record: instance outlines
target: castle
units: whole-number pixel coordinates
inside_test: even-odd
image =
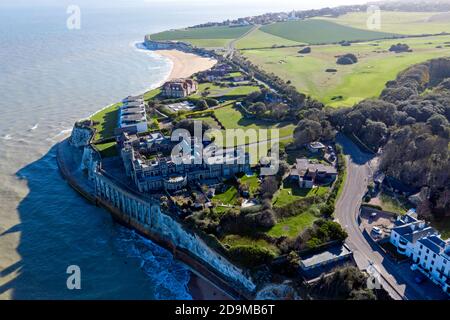
[[[140,192],[148,192],[160,190],[174,191],[183,189],[189,184],[199,182],[203,183],[207,181],[222,182],[223,179],[230,178],[239,173],[250,171],[249,155],[239,149],[232,149],[222,152],[212,145],[206,146],[194,139],[175,142],[159,133],[155,133],[144,136],[130,135],[124,133],[120,139],[121,155],[127,176],[131,178]],[[181,152],[181,150],[190,150],[190,153]],[[172,150],[180,150],[179,153]]]

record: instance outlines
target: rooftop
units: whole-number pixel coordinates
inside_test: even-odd
[[[302,267],[307,269],[313,267],[323,265],[351,255],[352,251],[345,245],[338,245],[326,250],[319,253],[307,255],[301,259],[301,263]]]

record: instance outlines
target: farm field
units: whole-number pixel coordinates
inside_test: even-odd
[[[252,26],[233,27],[225,27],[190,28],[166,31],[154,34],[151,35],[151,39],[156,41],[179,40],[191,43],[196,46],[205,47],[225,47],[229,41],[240,37],[250,30],[251,30]]]
[[[353,44],[349,48],[338,45],[311,46],[312,50],[311,54],[298,54],[299,48],[284,48],[245,50],[241,52],[251,61],[268,72],[272,72],[285,80],[290,80],[299,91],[310,95],[326,104],[336,107],[348,107],[366,98],[377,97],[384,88],[387,81],[395,79],[399,72],[414,64],[431,59],[450,55],[449,36],[435,36],[431,37],[410,38],[398,40],[380,40]],[[358,56],[359,62],[353,65],[336,65],[336,56],[351,52]],[[391,45],[399,42],[406,43],[412,48],[413,52],[396,54],[388,51]],[[338,72],[330,73],[324,71],[329,68],[336,69]]]
[[[450,13],[426,12],[399,12],[381,11],[381,28],[379,31],[391,33],[390,32],[407,35],[436,34],[443,32],[450,32]],[[364,12],[359,13],[351,13],[343,15],[337,18],[325,18],[321,17],[320,20],[324,20],[356,28],[367,29],[367,21],[368,15]]]
[[[340,24],[324,20],[316,19],[312,19],[308,20],[301,20],[297,21],[281,22],[263,26],[259,29],[269,34],[289,40],[304,43],[315,44],[336,43],[342,41],[364,41],[385,38],[391,38],[395,36],[395,34],[354,28]]]
[[[236,49],[257,48],[269,48],[273,46],[293,46],[303,44],[303,43],[296,41],[289,40],[282,37],[276,36],[262,31],[258,29],[250,33],[241,39],[236,42]]]

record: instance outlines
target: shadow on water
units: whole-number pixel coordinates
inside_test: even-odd
[[[190,276],[185,267],[173,259],[169,253],[114,222],[106,211],[92,205],[70,188],[61,176],[56,163],[56,147],[53,147],[45,156],[18,171],[17,178],[27,180],[29,193],[17,206],[20,223],[5,231],[0,237],[13,233],[20,232],[20,241],[16,250],[22,259],[0,271],[0,276],[12,278],[0,287],[0,295],[9,290],[13,299],[151,299],[190,298],[185,288]],[[68,290],[66,283],[68,275],[66,271],[69,265],[78,265],[81,270],[81,290]]]

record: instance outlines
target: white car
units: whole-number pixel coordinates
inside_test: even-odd
[[[382,234],[382,230],[378,227],[373,227],[372,230],[373,234],[378,235],[376,236],[381,236]]]

